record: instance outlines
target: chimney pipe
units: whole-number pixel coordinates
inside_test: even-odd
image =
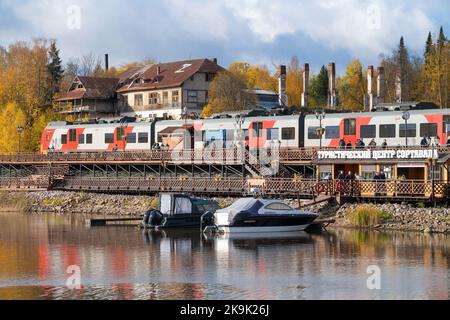
[[[301,98],[301,106],[306,108],[308,107],[309,89],[309,64],[307,63],[304,64],[303,79],[303,92]]]
[[[279,105],[283,107],[287,107],[288,105],[288,98],[286,92],[286,67],[285,65],[281,65],[280,68],[279,87]]]
[[[107,54],[105,54],[105,71],[108,71],[109,69],[109,55]]]
[[[157,66],[157,71],[156,69],[157,73],[157,77],[158,76],[161,74],[161,67],[159,66]]]
[[[366,104],[366,111],[372,111],[373,109],[374,104],[373,85],[373,70],[374,70],[373,66],[369,66],[367,72],[367,98],[368,100]]]
[[[385,102],[383,101],[384,91],[384,83],[385,79],[384,72],[384,68],[382,67],[378,67],[377,72],[377,104]]]
[[[329,89],[328,98],[328,106],[332,109],[336,109],[336,77],[335,62],[328,64]]]
[[[214,64],[217,64],[218,62],[217,58],[213,58],[212,60]]]
[[[396,90],[396,101],[400,103],[402,102],[402,86],[401,71],[397,69],[395,82]]]

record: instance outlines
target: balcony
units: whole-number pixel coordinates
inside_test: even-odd
[[[179,110],[183,107],[181,107],[181,103],[177,102],[178,103],[168,103],[164,104],[162,103],[152,104],[148,104],[140,106],[131,106],[127,104],[122,104],[120,107],[121,110],[126,112],[127,111],[147,111],[168,110]]]
[[[91,106],[85,105],[75,105],[65,104],[61,104],[54,108],[55,113],[56,112],[62,114],[66,114],[87,113],[92,113],[96,112],[96,108]]]

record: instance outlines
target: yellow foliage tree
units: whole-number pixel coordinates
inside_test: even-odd
[[[24,112],[19,108],[17,104],[13,103],[8,103],[0,112],[0,153],[16,153],[18,150],[19,134],[16,127],[22,127],[26,130],[26,116]],[[22,132],[22,137],[23,139],[24,132]]]
[[[340,107],[344,110],[349,110],[356,111],[363,110],[364,106],[364,97],[366,92],[365,75],[363,74],[361,62],[357,59],[353,59],[347,67],[345,75],[340,79],[337,84],[337,88],[339,93]]]

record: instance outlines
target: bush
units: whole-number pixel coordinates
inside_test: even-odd
[[[391,215],[391,213],[384,210],[381,210],[379,217],[382,222],[385,222],[394,220],[394,217],[392,213]]]
[[[159,206],[159,199],[160,198],[156,197],[152,199],[151,204],[150,203],[151,208],[157,209]]]
[[[47,198],[43,200],[42,204],[45,206],[59,206],[63,204],[65,200],[62,198]]]
[[[416,206],[418,208],[425,208],[425,206],[424,202],[418,202]]]
[[[351,215],[351,219],[353,223],[360,227],[368,227],[377,225],[381,219],[382,215],[383,217],[382,211],[377,208],[373,206],[368,205],[364,205],[357,208]]]

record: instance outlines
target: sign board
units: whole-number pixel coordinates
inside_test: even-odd
[[[344,159],[353,160],[372,160],[395,159],[439,159],[438,150],[426,149],[401,149],[397,150],[393,149],[384,149],[382,150],[348,150],[318,151],[318,159],[320,160],[331,159],[329,160],[335,159],[346,160]]]

